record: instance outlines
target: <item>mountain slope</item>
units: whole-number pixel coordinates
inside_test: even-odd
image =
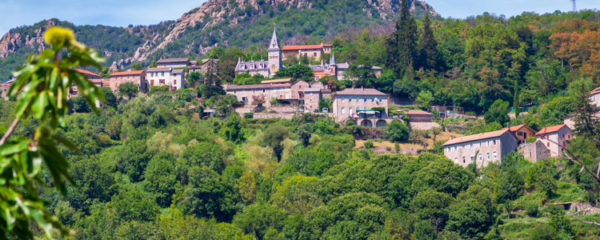
[[[20,27],[12,30],[0,39],[0,80],[6,80],[12,70],[20,65],[29,53],[36,52],[44,48],[42,36],[43,31],[50,26],[59,25],[73,28],[80,41],[85,43],[103,53],[112,69],[124,68],[134,62],[151,62],[163,57],[188,56],[196,57],[204,55],[210,49],[217,46],[233,46],[262,48],[270,34],[274,25],[278,27],[278,33],[285,44],[315,43],[328,40],[340,33],[372,27],[377,27],[386,32],[400,10],[400,0],[210,0],[201,6],[186,13],[176,21],[169,21],[155,25],[130,27],[126,28],[102,26],[78,26],[55,19],[43,21],[32,26]],[[418,17],[428,13],[435,16],[439,16],[429,5],[420,1],[410,1],[412,13]]]

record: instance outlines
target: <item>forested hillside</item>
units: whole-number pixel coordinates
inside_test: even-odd
[[[552,205],[557,202],[574,202],[578,204],[597,204],[599,182],[567,160],[553,159],[532,164],[516,153],[504,158],[501,164],[493,164],[481,169],[460,167],[443,156],[439,147],[424,151],[418,156],[398,154],[376,155],[368,148],[355,148],[355,139],[365,138],[371,130],[353,125],[340,126],[328,118],[309,114],[298,116],[291,120],[262,120],[240,117],[231,110],[232,98],[223,95],[205,96],[208,100],[202,104],[195,100],[196,93],[190,89],[173,92],[155,91],[147,96],[140,95],[129,100],[112,94],[109,89],[104,89],[107,101],[99,114],[87,113],[90,109],[80,97],[72,99],[73,112],[57,134],[72,141],[79,151],[63,149],[64,156],[69,160],[75,185],[69,185],[65,196],[53,191],[42,191],[40,196],[48,202],[50,210],[74,232],[75,239],[434,239],[587,239],[600,234],[600,230],[589,222],[600,222],[600,215],[567,216],[561,207]],[[570,149],[590,161],[599,157],[600,153],[591,141],[582,137],[576,139]],[[15,102],[0,100],[0,126],[7,126],[12,119]],[[409,131],[403,123],[397,122],[398,127],[389,127],[385,135],[405,142]],[[204,121],[197,118],[204,107],[216,108],[216,117]],[[29,135],[37,122],[30,121],[18,129],[17,135]]]

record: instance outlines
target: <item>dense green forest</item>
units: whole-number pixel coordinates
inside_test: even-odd
[[[340,126],[327,117],[301,115],[289,120],[242,118],[231,112],[231,101],[222,95],[214,96],[204,106],[194,99],[195,91],[155,92],[148,96],[141,95],[130,100],[113,95],[106,89],[107,102],[98,114],[86,112],[91,110],[77,97],[70,102],[76,112],[69,115],[57,133],[76,144],[78,151],[63,149],[63,153],[70,162],[75,185],[69,185],[65,196],[55,191],[44,191],[40,194],[48,203],[53,213],[74,232],[76,239],[433,239],[573,239],[592,239],[600,233],[597,227],[586,222],[600,222],[600,215],[569,216],[553,202],[588,202],[595,204],[598,198],[599,183],[589,175],[579,173],[579,167],[566,160],[554,159],[531,164],[518,154],[509,155],[500,163],[481,169],[459,167],[444,157],[439,148],[415,156],[399,154],[375,155],[368,149],[355,149],[355,139],[364,138],[366,129],[356,126]],[[570,148],[590,161],[597,159],[600,153],[592,142],[582,137],[575,139]],[[6,127],[12,119],[15,103],[2,100],[0,104],[0,124]],[[203,106],[217,108],[219,117],[201,120],[197,117]],[[32,120],[19,128],[18,135],[29,135],[37,122]],[[393,139],[404,132],[390,126],[385,135]]]

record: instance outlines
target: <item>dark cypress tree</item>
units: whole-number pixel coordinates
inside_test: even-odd
[[[437,42],[434,36],[433,31],[431,27],[431,20],[428,13],[423,20],[423,31],[420,38],[418,50],[419,48],[418,60],[416,68],[423,68],[426,70],[436,70],[440,71],[443,70],[442,61],[440,61],[440,55],[437,48]]]
[[[417,37],[417,27],[415,19],[412,16],[409,11],[408,0],[402,0],[402,7],[400,16],[396,24],[396,31],[388,37],[387,46],[387,59],[388,67],[392,68],[396,74],[397,77],[402,77],[408,67],[414,66],[416,57]]]

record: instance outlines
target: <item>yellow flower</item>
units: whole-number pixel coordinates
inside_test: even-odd
[[[46,30],[44,34],[44,38],[45,42],[53,46],[63,46],[68,45],[74,42],[76,42],[74,34],[72,30],[66,28],[55,26]]]

